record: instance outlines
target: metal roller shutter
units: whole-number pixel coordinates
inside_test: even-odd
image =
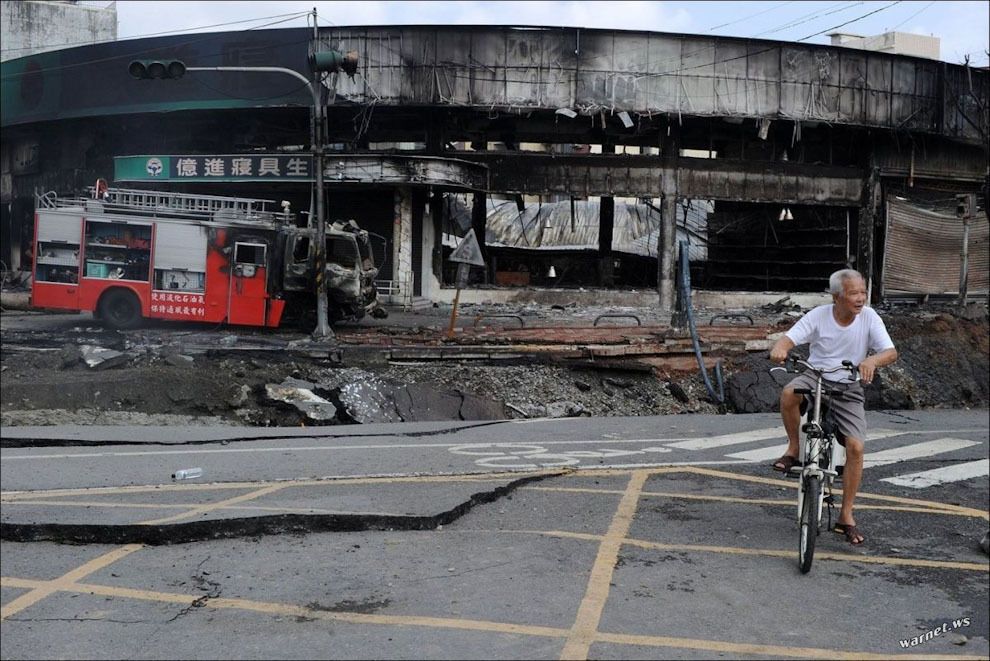
[[[184,269],[189,271],[206,272],[207,238],[207,228],[196,225],[185,225],[166,223],[158,223],[155,236],[155,268],[159,270]]]
[[[910,293],[915,294],[958,294],[960,274],[963,223],[960,218],[923,209],[904,201],[887,198],[887,225],[883,277],[884,294]],[[969,243],[968,294],[986,293],[990,285],[990,225],[984,212],[970,220]]]

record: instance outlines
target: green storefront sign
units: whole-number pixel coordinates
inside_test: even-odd
[[[156,181],[172,183],[181,182],[207,183],[212,182],[285,182],[289,181],[308,182],[313,180],[313,160],[310,154],[240,154],[236,155],[149,155],[114,157],[114,182],[147,182]]]

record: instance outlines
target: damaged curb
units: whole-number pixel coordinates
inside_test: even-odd
[[[0,523],[0,539],[12,542],[35,542],[42,541],[71,544],[143,544],[154,546],[244,537],[256,537],[265,535],[397,530],[433,530],[457,520],[476,506],[497,500],[526,484],[573,473],[573,469],[523,477],[489,491],[474,493],[465,501],[451,509],[434,515],[318,514],[286,514],[230,519],[215,519],[163,525],[125,524],[121,525],[35,523]]]

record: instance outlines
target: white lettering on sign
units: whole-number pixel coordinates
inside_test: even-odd
[[[193,177],[198,176],[198,172],[197,161],[192,158],[184,158],[178,160],[177,167],[177,175],[183,177]]]
[[[204,172],[205,176],[225,176],[225,165],[223,159],[219,158],[205,158]]]
[[[286,167],[287,174],[293,176],[306,176],[309,174],[308,169],[309,162],[299,157],[295,157],[288,160]]]
[[[267,174],[271,174],[276,176],[280,176],[280,170],[278,158],[261,158],[260,161],[258,176],[263,176]]]
[[[252,173],[252,163],[250,158],[235,158],[231,160],[231,174],[234,176],[250,176]]]

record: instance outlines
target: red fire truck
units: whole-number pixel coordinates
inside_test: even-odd
[[[107,188],[98,184],[87,198],[63,198],[50,193],[39,198],[35,216],[33,283],[31,301],[34,307],[91,312],[108,326],[119,329],[135,328],[143,318],[278,327],[288,311],[304,312],[315,309],[315,229],[296,226],[286,201],[282,211],[269,210],[275,202],[268,200]],[[331,320],[358,319],[368,313],[384,317],[373,281],[377,273],[367,232],[351,221],[327,227],[327,290]]]

